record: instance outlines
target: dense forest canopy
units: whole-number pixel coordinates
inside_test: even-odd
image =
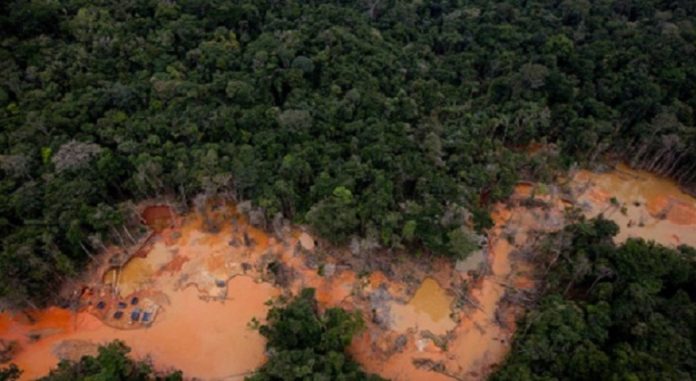
[[[541,261],[552,264],[546,279],[546,289],[536,308],[529,312],[520,326],[511,354],[502,368],[491,378],[495,381],[568,380],[670,380],[679,381],[696,379],[696,250],[682,245],[677,251],[638,239],[631,239],[617,247],[611,238],[619,231],[615,223],[600,218],[570,226],[561,235],[562,246],[551,251]]]
[[[696,3],[690,0],[438,1],[254,1],[16,0],[0,4],[0,238],[0,297],[14,304],[43,303],[54,294],[56,281],[76,273],[105,242],[117,242],[130,218],[127,201],[168,195],[187,205],[198,195],[232,194],[239,200],[251,200],[268,224],[280,215],[312,226],[324,237],[340,244],[356,234],[388,248],[408,248],[464,257],[477,231],[489,227],[488,205],[507,196],[519,176],[548,178],[552,170],[613,154],[641,167],[669,175],[689,187],[696,179],[696,139],[693,114],[696,107]],[[544,154],[529,159],[522,148],[533,142],[545,144]]]

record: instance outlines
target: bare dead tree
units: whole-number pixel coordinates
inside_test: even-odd
[[[365,2],[368,8],[367,13],[371,20],[375,20],[377,18],[378,14],[377,10],[381,0],[369,0]]]
[[[93,260],[95,259],[95,257],[85,246],[81,241],[80,244],[80,245],[84,252]]]
[[[129,241],[133,244],[135,244],[137,242],[134,238],[130,232],[127,228],[125,224],[122,224],[121,227],[125,234],[129,239]]]

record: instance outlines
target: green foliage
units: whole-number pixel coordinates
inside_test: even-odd
[[[358,365],[346,354],[345,349],[350,343],[353,336],[363,328],[363,321],[358,312],[351,313],[339,308],[328,309],[320,314],[314,296],[314,289],[304,289],[298,296],[285,306],[272,308],[268,314],[267,324],[260,327],[260,331],[268,340],[268,347],[271,354],[268,362],[247,380],[253,381],[292,380],[381,380],[378,376],[367,375],[361,371]]]
[[[154,374],[151,367],[148,363],[133,361],[127,354],[131,351],[123,342],[115,341],[99,348],[99,352],[96,357],[84,356],[79,362],[61,361],[56,368],[51,371],[49,375],[40,379],[42,381],[96,381],[100,380],[145,381],[155,380],[162,381],[179,381],[183,380],[181,372],[174,372],[164,376]]]
[[[404,224],[402,231],[402,236],[406,242],[412,242],[415,236],[415,234],[417,227],[417,222],[413,220],[409,220],[406,224]]]
[[[467,230],[463,228],[456,228],[448,233],[449,243],[449,250],[456,259],[464,259],[477,249],[480,247],[474,236]]]
[[[340,186],[334,189],[332,195],[321,201],[310,209],[305,219],[323,236],[336,243],[344,243],[351,233],[355,232],[359,224],[355,203],[351,191],[342,186]]]
[[[48,301],[58,288],[44,287],[83,267],[89,256],[114,237],[125,219],[118,208],[105,219],[100,206],[170,194],[186,204],[200,193],[230,192],[263,208],[269,222],[279,212],[299,223],[308,223],[327,239],[342,243],[354,234],[378,238],[382,246],[457,255],[450,226],[441,222],[453,203],[468,209],[476,230],[490,228],[489,205],[508,196],[518,178],[548,177],[561,166],[595,161],[608,152],[626,159],[634,165],[669,175],[688,187],[696,182],[696,135],[693,130],[696,101],[695,9],[690,1],[459,1],[323,2],[293,1],[152,1],[12,0],[0,3],[0,217],[0,254],[1,298],[38,304]],[[522,148],[532,142],[544,142],[550,148],[529,161]],[[350,201],[333,192],[339,188],[350,192]]]
[[[631,239],[618,247],[610,240],[619,230],[613,222],[601,218],[568,227],[566,233],[571,237],[562,254],[549,273],[547,290],[538,307],[529,312],[520,326],[527,327],[516,339],[510,357],[491,379],[498,380],[689,380],[696,377],[696,265],[693,248],[681,247],[678,251],[638,239]]]

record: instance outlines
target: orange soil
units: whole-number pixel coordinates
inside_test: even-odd
[[[525,288],[533,287],[533,281],[518,260],[513,260],[510,255],[516,247],[509,243],[506,237],[506,226],[513,226],[518,229],[514,235],[515,242],[525,243],[528,229],[545,229],[544,220],[540,210],[517,207],[510,209],[499,204],[491,215],[496,225],[490,234],[488,256],[491,273],[483,277],[471,290],[469,297],[477,305],[455,312],[457,322],[449,331],[446,352],[434,347],[423,335],[423,331],[410,330],[407,335],[407,342],[402,351],[394,354],[384,353],[400,332],[389,332],[384,336],[374,329],[356,338],[351,349],[357,360],[368,370],[394,380],[447,380],[453,377],[460,379],[484,379],[496,365],[501,362],[507,353],[515,327],[515,318],[521,312],[521,308],[511,307],[507,309],[504,299],[507,289],[519,283]],[[443,365],[446,370],[442,373],[436,373],[414,365],[414,360],[426,360]],[[523,185],[516,190],[515,198],[523,199],[531,196],[530,187]],[[556,210],[556,217],[561,218],[562,210]]]
[[[56,365],[57,359],[54,353],[54,346],[65,340],[84,340],[88,342],[106,343],[115,339],[122,339],[130,346],[137,357],[149,356],[158,369],[179,368],[187,374],[209,379],[218,378],[251,371],[265,362],[264,339],[255,331],[248,328],[247,324],[254,316],[262,321],[267,308],[264,302],[277,294],[270,285],[259,286],[247,277],[236,277],[230,283],[231,299],[224,303],[200,301],[196,289],[189,288],[171,295],[171,305],[155,324],[144,330],[121,330],[109,327],[87,312],[74,314],[66,310],[52,308],[35,315],[37,322],[33,326],[11,316],[11,330],[2,329],[3,337],[19,341],[22,349],[13,360],[24,372],[22,379],[34,379],[46,374],[48,370]],[[41,328],[52,329],[52,333],[34,342],[28,340],[27,335]]]
[[[646,206],[652,216],[656,218],[663,218],[663,217],[673,224],[682,225],[692,225],[696,224],[696,205],[690,204],[680,200],[678,200],[669,196],[658,196],[648,201]]]
[[[362,311],[367,329],[356,336],[349,350],[366,370],[394,380],[483,380],[507,355],[521,307],[505,298],[510,293],[534,288],[531,266],[513,253],[529,244],[531,234],[562,229],[565,210],[575,202],[590,217],[602,212],[620,225],[622,232],[617,241],[639,235],[667,244],[683,243],[696,244],[696,202],[671,183],[641,171],[620,167],[617,171],[601,174],[580,171],[570,183],[572,196],[535,195],[537,199],[548,202],[547,208],[497,205],[491,214],[496,226],[491,229],[483,256],[489,270],[472,279],[470,271],[458,273],[451,262],[438,257],[421,262],[408,255],[391,258],[389,266],[396,279],[377,271],[366,273],[359,262],[350,262],[347,250],[328,256],[316,248],[312,236],[293,228],[280,240],[250,226],[232,205],[220,205],[210,213],[220,231],[216,233],[204,233],[201,216],[178,217],[172,225],[168,207],[158,207],[145,220],[159,228],[142,256],[128,263],[122,271],[105,278],[114,278],[122,295],[99,292],[88,295],[91,302],[76,313],[56,308],[30,312],[36,322],[30,323],[23,314],[0,313],[0,338],[17,340],[22,347],[14,360],[24,371],[23,380],[44,375],[58,360],[55,353],[60,343],[103,343],[116,339],[125,340],[138,358],[150,357],[157,369],[180,368],[188,377],[240,379],[265,361],[265,339],[248,325],[254,318],[262,323],[269,307],[267,301],[282,294],[295,294],[303,287],[314,287],[321,308],[336,306]],[[134,295],[160,307],[153,325],[146,328],[137,325],[128,330],[112,328],[111,315],[94,310],[98,298],[114,303]],[[290,274],[283,286],[274,286],[267,266],[272,262],[282,263]],[[522,200],[534,195],[532,184],[520,184],[511,200]],[[435,363],[445,372],[437,373],[427,369]],[[469,290],[462,300],[463,281],[468,283]],[[245,247],[245,235],[253,244]],[[610,203],[613,196],[621,206]]]

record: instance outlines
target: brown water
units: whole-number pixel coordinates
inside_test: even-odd
[[[407,331],[408,329],[427,330],[437,335],[445,334],[457,325],[450,316],[452,312],[451,306],[454,298],[448,294],[433,278],[426,278],[420,286],[411,300],[406,304],[393,302],[391,309],[395,320],[393,326],[394,330],[399,331]]]
[[[45,375],[61,356],[71,358],[94,352],[96,344],[123,339],[140,359],[149,356],[158,369],[180,368],[187,376],[205,379],[239,379],[265,362],[264,338],[248,324],[254,319],[262,322],[269,307],[266,302],[282,294],[295,294],[303,287],[315,287],[321,307],[336,306],[362,311],[367,329],[356,336],[349,350],[365,369],[394,380],[477,380],[485,378],[507,354],[515,329],[515,321],[523,309],[509,296],[534,287],[531,267],[516,252],[529,246],[534,236],[563,228],[565,207],[580,206],[589,217],[602,212],[622,226],[618,242],[630,236],[647,237],[668,245],[694,243],[696,201],[667,180],[621,166],[615,171],[603,174],[580,171],[569,183],[570,197],[529,183],[519,185],[510,205],[497,204],[492,216],[496,225],[490,230],[488,247],[460,265],[436,258],[419,259],[408,255],[386,258],[391,276],[377,270],[381,254],[352,256],[346,249],[330,255],[305,232],[291,229],[281,241],[252,227],[229,206],[219,206],[209,213],[220,227],[220,233],[207,234],[198,215],[171,218],[170,212],[146,247],[120,269],[98,269],[91,292],[86,293],[79,313],[53,308],[30,313],[36,322],[31,324],[23,314],[0,313],[0,338],[19,341],[21,348],[14,360],[24,371],[23,380]],[[131,310],[148,307],[156,314],[150,325],[129,321]],[[533,197],[547,203],[548,207],[524,207],[518,202]],[[274,261],[285,265],[285,276],[274,275],[266,269]],[[140,302],[120,309],[117,302],[127,302],[136,295]],[[123,310],[126,317],[114,320],[113,313]],[[103,310],[95,307],[99,301],[107,303]],[[479,278],[471,275],[484,269]]]
[[[600,213],[615,221],[620,226],[620,233],[616,238],[616,242],[622,242],[631,237],[640,237],[666,245],[686,244],[696,246],[696,199],[685,193],[670,179],[654,175],[648,172],[631,169],[624,165],[619,165],[615,171],[600,174],[581,170],[574,179],[578,201],[588,216],[594,216]]]

